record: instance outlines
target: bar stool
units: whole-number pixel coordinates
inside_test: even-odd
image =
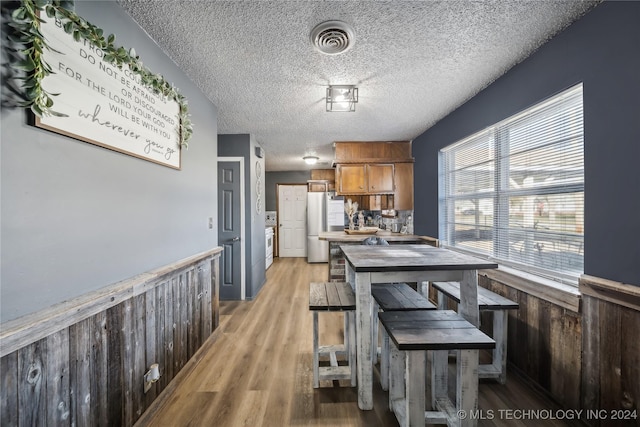
[[[480,312],[488,311],[492,313],[493,321],[493,331],[492,336],[496,342],[496,346],[492,353],[492,363],[479,365],[479,378],[489,378],[496,379],[502,384],[506,384],[507,366],[508,310],[519,309],[519,304],[487,289],[482,287],[478,287],[478,303]],[[447,309],[447,297],[460,304],[460,284],[457,282],[433,282],[433,286],[438,292],[438,305],[440,309]]]
[[[478,422],[472,417],[460,417],[459,414],[470,414],[477,410],[478,392],[478,349],[492,349],[496,342],[452,310],[418,311],[380,313],[379,318],[392,341],[389,381],[389,406],[396,416],[400,426],[423,426],[427,423],[432,424],[446,424],[450,426],[474,426]],[[456,389],[456,399],[453,403],[448,396],[448,350],[457,350]],[[431,385],[431,405],[435,411],[426,411],[425,374],[426,352],[431,350],[432,358],[430,381]]]
[[[394,283],[390,284],[372,284],[371,289],[374,307],[372,312],[373,334],[372,338],[373,348],[373,354],[377,353],[378,321],[378,313],[381,309],[383,312],[396,311],[436,310],[438,308],[426,298],[414,290],[407,283]],[[382,347],[380,353],[380,370],[381,388],[386,391],[388,390],[389,360],[389,337],[384,328],[382,330]]]
[[[313,387],[318,389],[320,380],[351,380],[351,386],[356,386],[356,366],[355,311],[356,305],[354,292],[349,283],[345,282],[311,282],[309,296],[309,309],[313,314]],[[345,321],[343,344],[319,346],[318,312],[344,311]],[[347,355],[348,365],[344,366],[338,365],[337,356],[341,354]],[[329,356],[330,366],[324,367],[319,366],[319,360],[321,356]]]

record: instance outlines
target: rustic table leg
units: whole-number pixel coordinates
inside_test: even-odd
[[[478,295],[477,289],[478,285],[477,270],[465,270],[460,284],[460,302],[458,310],[459,314],[476,327],[479,327],[479,318]]]
[[[477,418],[470,415],[477,411],[478,401],[478,378],[477,374],[478,370],[478,349],[475,350],[459,350],[457,357],[457,368],[456,409],[462,413],[466,414],[466,418],[460,421],[460,426],[467,427],[477,426]]]
[[[313,314],[313,388],[319,388],[319,340],[318,315],[318,311],[313,311],[312,316]]]
[[[373,384],[371,349],[371,333],[372,321],[370,313],[372,297],[371,294],[371,274],[365,273],[355,273],[356,305],[356,316],[357,364],[358,400],[358,405],[361,410],[369,410],[373,409],[373,403],[372,382]],[[347,268],[351,269],[350,264]]]

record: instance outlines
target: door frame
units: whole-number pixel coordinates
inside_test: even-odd
[[[240,217],[241,231],[240,235],[241,255],[241,279],[240,300],[246,300],[246,253],[245,236],[246,232],[245,216],[246,209],[245,202],[245,157],[218,157],[217,162],[239,162],[240,172]]]
[[[280,220],[279,203],[279,192],[280,186],[307,186],[307,192],[309,189],[308,183],[276,183],[276,190],[275,194],[276,198],[276,218],[275,237],[276,251],[274,256],[279,257],[279,246],[280,242],[279,235],[280,223],[279,225]]]

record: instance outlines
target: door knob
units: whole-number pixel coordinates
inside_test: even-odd
[[[232,240],[232,242],[235,242],[240,240],[240,238],[238,237],[234,237]]]

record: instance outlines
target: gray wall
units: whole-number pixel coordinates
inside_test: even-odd
[[[640,2],[604,2],[545,45],[494,83],[413,141],[413,152],[416,159],[415,176],[415,233],[438,236],[438,151],[443,147],[520,111],[579,82],[584,82],[585,154],[585,274],[640,286],[640,177],[637,170],[640,157],[640,57],[639,53],[640,39]]]
[[[245,161],[245,200],[247,204],[246,209],[245,225],[246,283],[246,299],[254,299],[266,281],[265,266],[266,249],[265,244],[265,167],[264,158],[258,158],[254,151],[259,145],[250,134],[236,134],[234,135],[219,135],[218,153],[219,157],[243,157]],[[258,195],[256,166],[259,162],[261,171],[259,189],[261,196],[261,208],[259,214],[257,208]]]
[[[276,197],[277,191],[277,184],[306,184],[310,177],[310,171],[288,171],[284,172],[267,172],[265,180],[266,182],[266,211],[276,211],[277,209]]]
[[[28,125],[24,110],[1,109],[1,322],[15,318],[217,246],[217,229],[208,229],[209,216],[217,223],[217,109],[115,2],[82,2],[76,2],[76,12],[108,33],[115,33],[117,44],[135,48],[145,65],[175,85],[188,100],[195,132],[188,149],[182,151],[182,170],[178,171]],[[3,100],[8,88],[2,83]]]

